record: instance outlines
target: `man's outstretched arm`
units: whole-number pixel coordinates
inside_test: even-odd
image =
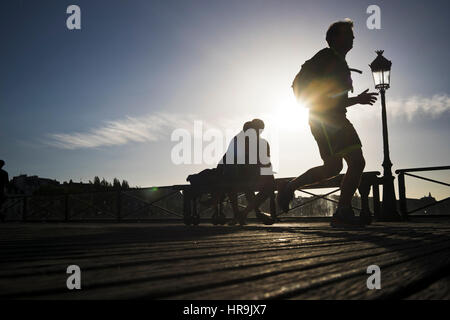
[[[356,104],[368,104],[372,105],[376,102],[378,93],[374,92],[368,92],[369,88],[362,92],[362,93],[355,97],[349,97],[348,100],[347,107],[349,107]]]

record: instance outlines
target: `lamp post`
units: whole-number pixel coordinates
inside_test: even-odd
[[[386,110],[385,99],[385,92],[390,86],[390,72],[392,63],[383,56],[383,50],[378,50],[376,59],[369,65],[372,72],[375,84],[375,88],[379,90],[381,98],[382,114],[383,139],[384,159],[382,166],[383,166],[383,186],[382,207],[380,221],[397,221],[401,220],[397,210],[396,199],[394,187],[394,178],[391,169],[392,165],[389,154],[388,134]]]

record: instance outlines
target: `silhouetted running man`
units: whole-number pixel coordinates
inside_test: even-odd
[[[293,86],[294,92],[298,98],[310,108],[309,115],[309,124],[313,135],[318,145],[320,154],[324,164],[311,169],[289,182],[278,195],[277,201],[282,210],[287,212],[295,190],[318,182],[332,178],[339,174],[343,167],[342,158],[346,161],[348,168],[341,185],[341,192],[338,207],[332,218],[331,227],[363,225],[363,222],[356,218],[351,207],[352,197],[359,185],[365,164],[365,160],[362,153],[362,144],[353,126],[346,117],[346,108],[356,104],[374,104],[377,93],[367,93],[368,89],[355,97],[348,97],[348,91],[353,91],[352,81],[349,68],[345,59],[346,55],[353,47],[353,22],[349,20],[335,22],[330,26],[326,34],[326,40],[329,46],[323,49],[303,64],[301,70],[294,80]]]
[[[225,181],[233,183],[247,183],[252,182],[260,186],[260,192],[255,196],[254,192],[249,190],[245,192],[246,197],[248,204],[247,208],[242,212],[239,210],[237,193],[233,192],[227,193],[233,209],[234,217],[229,224],[233,225],[239,222],[241,225],[246,224],[246,217],[253,209],[258,220],[266,224],[273,224],[271,217],[261,212],[259,206],[270,196],[270,192],[273,192],[274,181],[273,174],[269,174],[261,175],[261,168],[266,167],[271,173],[270,154],[269,146],[266,140],[262,139],[259,135],[264,128],[264,122],[258,118],[245,123],[241,132],[232,139],[226,152],[217,168],[222,172]],[[261,163],[259,155],[259,147],[264,147],[267,151],[267,158],[264,165]]]
[[[0,160],[0,218],[3,223],[4,219],[4,215],[2,209],[4,203],[6,199],[5,190],[5,189],[9,184],[9,180],[8,173],[4,170],[2,169],[5,163],[3,160]]]

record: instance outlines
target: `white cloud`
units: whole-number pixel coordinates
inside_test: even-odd
[[[49,134],[48,139],[44,143],[51,146],[64,149],[92,148],[104,146],[122,145],[131,142],[140,142],[157,141],[168,135],[174,128],[187,127],[192,123],[187,120],[191,117],[185,115],[182,119],[180,115],[170,114],[158,113],[141,117],[126,117],[126,119],[113,121],[107,121],[104,125],[86,132],[62,133]]]
[[[450,97],[446,94],[437,94],[430,97],[413,96],[406,99],[395,99],[391,101],[387,101],[387,108],[389,113],[394,117],[405,117],[411,122],[416,116],[421,115],[428,115],[435,118],[441,115],[441,114],[450,110]]]
[[[239,132],[244,122],[253,118],[249,115],[244,115],[228,117],[217,117],[205,119],[205,116],[201,116],[190,114],[179,114],[157,113],[137,117],[127,117],[123,119],[112,121],[106,121],[103,125],[85,132],[57,133],[48,134],[43,143],[50,146],[62,149],[70,149],[93,148],[107,146],[122,145],[134,142],[144,142],[159,141],[163,139],[169,139],[172,132],[176,129],[181,128],[193,133],[194,121],[202,121],[203,130],[214,129],[223,131],[228,130]]]
[[[435,119],[446,112],[450,111],[450,96],[446,94],[436,94],[430,97],[418,96],[414,96],[407,98],[386,98],[386,106],[389,119],[398,120],[406,119],[408,121],[414,121],[419,116]],[[381,118],[381,109],[380,97],[378,97],[378,101],[372,106],[360,105],[356,107],[348,108],[349,114],[358,119],[366,119]]]

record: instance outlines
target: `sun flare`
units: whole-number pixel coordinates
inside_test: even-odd
[[[289,95],[279,100],[279,104],[275,106],[273,113],[273,124],[276,125],[279,130],[296,131],[303,129],[307,126],[308,122],[308,109],[303,105],[297,101],[293,95]]]

